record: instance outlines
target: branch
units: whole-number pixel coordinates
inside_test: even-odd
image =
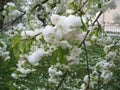
[[[79,9],[74,12],[75,15],[78,11],[81,11],[82,7],[89,1],[87,0],[81,5],[81,7]]]
[[[14,20],[3,25],[3,28],[1,30],[6,28],[11,25],[12,25],[18,20],[23,17],[26,13],[27,12],[22,12],[24,13],[19,16]]]
[[[88,55],[85,42],[83,42],[84,46],[85,53],[86,59],[87,72],[88,78],[88,84],[86,88],[86,90],[89,90],[90,86],[90,72],[88,60]]]
[[[41,6],[41,4],[43,4],[47,2],[48,1],[50,0],[45,0],[41,2],[41,3],[34,6],[33,9],[37,9],[36,8]]]
[[[80,48],[82,45],[83,43],[85,48],[86,54],[87,66],[88,76],[89,74],[89,79],[88,83],[90,83],[90,79],[89,68],[88,60],[88,56],[86,48],[85,41],[90,31],[87,31],[87,32],[84,38],[81,43],[78,47]],[[66,77],[68,72],[68,70],[64,73],[63,77],[57,87],[56,90],[60,90],[59,89]],[[101,16],[102,12],[99,13],[99,14],[93,22],[92,25],[93,27],[96,21],[97,23],[98,18]],[[86,87],[89,88],[89,85]],[[84,6],[83,4],[82,7]]]
[[[91,30],[87,31],[87,32],[85,36],[78,47],[80,48],[86,39],[90,31]],[[95,26],[94,25],[98,20],[102,13],[101,11],[93,22],[91,26]]]
[[[26,13],[27,12],[22,12],[24,13],[19,16],[14,20],[3,25],[3,29],[2,27],[0,30],[2,30],[6,28],[11,25],[12,25],[18,20],[23,17]],[[37,4],[37,5],[32,8],[35,9],[42,4],[43,4],[47,2],[48,1],[50,0],[45,0],[41,2],[41,4]],[[39,19],[42,21],[44,20]],[[44,25],[44,22],[43,23]]]
[[[59,89],[61,86],[67,75],[68,71],[68,70],[64,73],[63,77],[58,85],[55,90],[59,90]]]
[[[95,26],[94,25],[98,20],[100,16],[101,16],[103,12],[100,12],[94,21],[91,26]]]
[[[45,0],[40,3],[43,4],[47,2],[48,1],[50,0]]]
[[[85,36],[82,41],[78,47],[79,48],[80,48],[86,39],[90,31],[87,31],[86,35]]]

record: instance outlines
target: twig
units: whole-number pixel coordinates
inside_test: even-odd
[[[45,0],[40,3],[43,4],[47,2],[48,1],[50,0]]]
[[[63,77],[57,87],[56,90],[59,90],[59,89],[62,84],[66,76],[67,76],[68,71],[65,72],[65,74],[63,75]],[[86,35],[85,36],[80,45],[78,46],[80,48],[86,39],[90,31],[87,31]],[[100,12],[96,19],[93,21],[92,26],[94,26],[95,23],[95,24],[99,17],[101,16],[102,12]],[[87,69],[89,69],[89,67],[87,63]],[[88,58],[88,56],[86,58],[88,60],[87,58]],[[89,76],[89,78],[91,77]],[[84,6],[84,5],[81,5]],[[90,82],[90,79],[89,82]],[[80,10],[80,9],[79,10]],[[77,13],[77,12],[76,12]],[[87,62],[88,63],[88,62]]]
[[[12,25],[18,20],[23,17],[26,13],[27,12],[22,12],[24,13],[19,16],[14,20],[2,26],[4,27],[0,29],[2,30],[6,28],[11,25]],[[46,2],[50,0],[43,0],[45,1],[41,2],[41,4],[37,4],[37,5],[32,8],[35,9],[42,4],[46,3]]]
[[[65,79],[66,75],[67,77],[68,69],[64,74],[60,82],[56,88],[55,90],[59,90],[59,88],[60,88],[62,84]]]
[[[85,36],[82,41],[78,47],[79,48],[80,48],[86,39],[90,31],[87,31],[86,35]]]
[[[12,25],[18,20],[23,17],[26,13],[27,12],[22,12],[24,13],[19,16],[14,20],[6,24],[4,24],[2,29],[1,30],[6,28],[11,25]]]
[[[100,16],[101,16],[103,12],[100,12],[94,21],[91,26],[95,26],[94,25],[98,20]]]
[[[81,11],[82,7],[89,1],[87,0],[81,5],[81,7],[79,9],[74,12],[75,15],[78,11]]]
[[[86,88],[86,90],[89,90],[90,86],[90,72],[88,60],[88,55],[85,42],[83,42],[84,46],[85,53],[86,59],[87,72],[88,78],[88,84]]]
[[[34,6],[33,9],[37,9],[36,8],[41,6],[41,4],[43,4],[47,2],[48,1],[50,0],[45,0],[41,2],[41,3]]]
[[[78,47],[80,48],[86,39],[90,31],[91,30],[87,31],[87,32],[85,36]],[[101,11],[93,22],[91,26],[95,26],[94,25],[97,21],[101,15],[102,13]]]

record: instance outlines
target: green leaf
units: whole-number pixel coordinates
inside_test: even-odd
[[[20,35],[18,35],[14,36],[11,40],[11,48],[14,48],[15,47],[20,43],[21,37]]]
[[[13,86],[12,86],[8,89],[11,90],[15,90],[17,89]]]
[[[51,64],[54,65],[56,64],[58,55],[58,50],[55,50],[52,54],[50,61],[51,59]]]
[[[98,8],[101,8],[102,7],[101,3],[98,3]]]
[[[83,31],[87,31],[88,30],[85,23],[84,22],[82,18],[81,19],[82,26],[80,27]]]
[[[59,61],[61,64],[65,64],[67,61],[65,56],[66,56],[68,52],[67,48],[66,50],[61,48],[62,47],[58,47],[59,55],[58,53]]]
[[[10,70],[16,70],[16,67],[11,67]]]
[[[31,46],[32,40],[28,40],[26,41],[21,41],[19,45],[19,48],[21,53],[25,53],[28,52]]]

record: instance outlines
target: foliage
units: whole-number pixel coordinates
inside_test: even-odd
[[[120,58],[120,42],[119,38],[114,38],[107,36],[103,29],[98,20],[101,14],[105,11],[109,9],[114,9],[116,6],[114,0],[59,0],[28,0],[18,6],[15,3],[9,2],[4,6],[4,10],[2,14],[5,16],[4,23],[1,29],[0,38],[1,36],[0,43],[0,66],[1,64],[0,71],[0,89],[21,90],[25,89],[30,90],[113,90],[114,88],[119,89],[119,75],[120,77],[119,70],[120,66],[118,62]],[[117,83],[109,84],[116,81]]]

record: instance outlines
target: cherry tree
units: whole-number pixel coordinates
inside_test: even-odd
[[[4,7],[2,14],[5,18],[4,19],[4,23],[1,29],[2,33],[4,33],[7,37],[6,43],[4,39],[0,39],[1,43],[0,51],[0,55],[4,61],[9,61],[11,60],[17,63],[11,75],[16,81],[12,83],[15,87],[20,89],[23,88],[29,90],[33,89],[29,84],[35,83],[35,88],[35,90],[46,90],[48,87],[48,90],[60,90],[58,89],[65,90],[104,90],[106,85],[110,81],[113,76],[113,72],[112,72],[115,67],[114,60],[119,59],[119,55],[120,53],[118,48],[116,48],[120,46],[120,39],[114,39],[107,35],[103,27],[99,22],[99,17],[105,12],[112,9],[115,9],[116,5],[114,0],[23,0],[19,5],[15,5],[17,4],[9,1]],[[101,51],[98,55],[95,50],[98,48]],[[33,78],[29,80],[29,77],[33,75],[35,77]],[[39,80],[38,83],[33,82],[35,81],[33,79]],[[85,74],[81,74],[82,71]]]

